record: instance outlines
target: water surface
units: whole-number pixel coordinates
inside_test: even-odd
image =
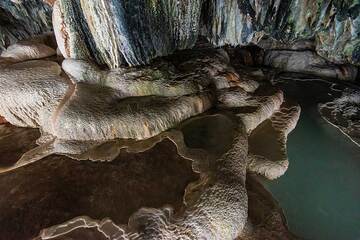
[[[297,127],[288,138],[288,151],[290,166],[286,174],[279,179],[271,182],[265,180],[265,185],[273,194],[284,210],[290,230],[301,238],[308,239],[324,239],[328,240],[335,239],[353,240],[360,239],[360,148],[338,130],[323,120],[317,110],[317,103],[331,96],[331,92],[327,91],[328,87],[323,86],[316,89],[316,84],[310,85],[306,83],[296,83],[295,86],[285,86],[287,95],[297,100],[302,105],[302,114]]]

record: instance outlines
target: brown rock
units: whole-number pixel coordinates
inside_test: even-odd
[[[60,156],[51,156],[34,164],[0,175],[0,226],[0,239],[14,239],[21,240],[30,239],[38,234],[41,229],[61,223],[80,215],[88,215],[94,218],[100,219],[108,217],[118,224],[126,224],[131,214],[141,207],[150,207],[159,208],[170,203],[176,210],[182,206],[184,191],[187,185],[197,179],[197,175],[192,172],[191,162],[179,156],[174,144],[168,140],[164,140],[149,151],[133,154],[122,152],[118,158],[110,163],[96,163],[89,161],[76,161]],[[26,151],[25,146],[35,144],[31,136],[37,137],[37,130],[16,128],[9,131],[19,131],[13,139],[7,138],[13,143],[20,139],[25,139],[18,148],[13,144],[6,148],[0,147],[0,162],[10,162],[17,159],[20,153]],[[6,160],[3,153],[7,151]],[[4,134],[12,135],[4,130]]]
[[[7,123],[6,119],[4,117],[0,116],[0,124],[4,124]]]
[[[44,2],[51,6],[53,6],[56,1],[57,0],[43,0]]]

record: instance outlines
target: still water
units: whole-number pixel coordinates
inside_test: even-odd
[[[296,85],[296,95],[292,88],[288,88],[287,94],[296,99],[302,106],[301,118],[296,128],[288,138],[288,152],[290,163],[289,169],[284,176],[277,180],[264,182],[267,189],[272,192],[284,210],[290,230],[298,236],[305,239],[331,240],[333,239],[356,240],[360,239],[360,149],[338,130],[324,121],[316,109],[319,98],[318,91],[311,89],[305,83]],[[322,94],[329,95],[326,91]]]

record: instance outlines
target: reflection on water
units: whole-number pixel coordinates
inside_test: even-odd
[[[290,162],[290,166],[286,174],[279,179],[271,182],[265,180],[265,185],[274,195],[284,210],[291,231],[305,239],[342,239],[351,240],[360,238],[360,149],[336,129],[325,122],[318,113],[316,100],[306,94],[311,95],[311,90],[305,91],[300,87],[297,92],[302,92],[302,96],[294,96],[290,90],[286,92],[294,97],[301,97],[297,99],[302,105],[302,115],[297,127],[289,137],[288,146],[288,151]],[[302,87],[306,88],[306,83]]]

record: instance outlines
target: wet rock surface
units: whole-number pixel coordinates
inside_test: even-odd
[[[191,161],[178,155],[175,145],[168,140],[164,140],[148,151],[141,153],[132,153],[122,152],[118,158],[110,163],[93,163],[86,161],[76,161],[60,156],[54,156],[48,157],[32,165],[7,173],[0,174],[0,183],[3,197],[0,203],[0,207],[2,214],[0,221],[4,227],[0,234],[0,239],[29,239],[37,234],[41,229],[55,225],[80,215],[88,215],[95,219],[110,218],[117,224],[126,224],[131,214],[143,207],[161,207],[170,203],[177,213],[183,208],[183,197],[186,186],[199,178],[191,169]],[[278,234],[288,234],[282,218],[281,210],[273,202],[271,196],[266,194],[261,186],[254,178],[249,178],[247,185],[249,193],[250,204],[249,213],[256,230],[251,232],[252,239],[262,239],[256,237],[260,232],[269,231],[274,231]],[[35,144],[35,140],[39,134],[36,130],[21,128],[15,128],[9,125],[3,125],[2,136],[1,140],[8,142],[15,142],[19,144],[0,148],[5,154],[1,154],[1,165],[5,166],[15,159],[20,154]],[[85,230],[78,229],[65,236],[75,239],[101,239],[105,236],[94,230]],[[261,227],[271,214],[278,216],[279,223],[267,225],[265,231]],[[219,150],[214,152],[224,151],[229,146],[223,146],[223,150]],[[196,129],[201,132],[201,123]],[[228,145],[228,140],[224,139],[224,145]],[[231,128],[225,131],[231,132]]]
[[[237,238],[236,240],[258,240],[263,239],[276,240],[290,240],[301,239],[290,232],[287,227],[285,218],[282,210],[278,203],[269,192],[265,189],[256,176],[252,175],[251,176],[247,175],[247,188],[249,200],[249,220],[252,224],[252,230],[246,233],[242,236]]]
[[[38,163],[15,172],[0,175],[1,196],[0,205],[1,218],[0,239],[30,239],[38,234],[41,229],[55,225],[80,215],[87,215],[99,219],[107,217],[120,224],[126,224],[130,215],[141,207],[153,207],[157,208],[170,203],[176,210],[183,206],[183,197],[186,186],[191,182],[195,181],[198,177],[192,170],[190,161],[179,156],[175,146],[169,140],[165,140],[148,151],[137,154],[122,152],[118,158],[111,163],[96,163],[75,161],[61,156],[51,156]],[[35,139],[38,134],[30,129],[20,129],[8,129],[9,133],[5,140],[1,135],[1,158],[0,163],[2,167],[17,158],[18,154],[30,146],[35,144]],[[9,143],[17,142],[6,148],[5,141]]]
[[[106,60],[110,70],[83,59],[96,60],[95,50],[85,43],[86,48],[73,49],[77,59],[53,59],[55,51],[42,40],[35,42],[19,43],[8,48],[0,58],[0,97],[1,101],[0,112],[12,124],[23,127],[39,128],[41,133],[34,129],[17,128],[8,124],[0,125],[0,150],[5,152],[0,159],[0,187],[7,197],[0,201],[5,214],[0,219],[5,227],[3,235],[9,238],[26,239],[38,235],[38,239],[100,239],[104,238],[143,239],[172,239],[176,237],[216,239],[234,239],[239,236],[245,239],[261,239],[265,236],[277,239],[295,239],[288,231],[280,208],[253,177],[247,178],[250,172],[272,179],[283,176],[289,164],[286,151],[287,135],[295,128],[300,112],[298,105],[287,100],[282,91],[273,88],[266,80],[270,76],[273,82],[278,80],[277,71],[248,68],[233,68],[245,65],[255,66],[262,57],[274,66],[295,72],[296,51],[283,54],[282,50],[273,50],[262,55],[248,49],[235,51],[228,55],[226,51],[199,44],[196,49],[183,51],[141,67],[128,67],[112,62],[113,55]],[[336,125],[343,125],[345,118],[349,119],[347,129],[358,126],[358,93],[335,100],[325,106]],[[315,73],[321,70],[319,75],[344,79],[354,72],[336,68],[312,52],[309,56],[301,52],[300,72]],[[70,20],[85,6],[80,2],[59,1],[57,7],[63,23]],[[75,24],[69,26],[74,41],[83,37],[78,31],[85,31]],[[172,13],[174,21],[187,17],[181,13]],[[150,15],[164,10],[166,6],[160,5],[160,10],[155,7]],[[144,54],[145,63],[154,56]],[[87,8],[93,8],[101,2],[94,2]],[[239,60],[232,59],[236,53],[241,55]],[[106,45],[102,52],[109,53]],[[151,17],[150,22],[159,21]],[[264,71],[269,71],[266,77]]]
[[[357,90],[351,89],[347,89],[342,95],[342,96],[333,100],[333,101],[322,104],[318,107],[321,114],[325,119],[338,128],[352,139],[354,143],[360,146],[360,92],[358,88]]]

